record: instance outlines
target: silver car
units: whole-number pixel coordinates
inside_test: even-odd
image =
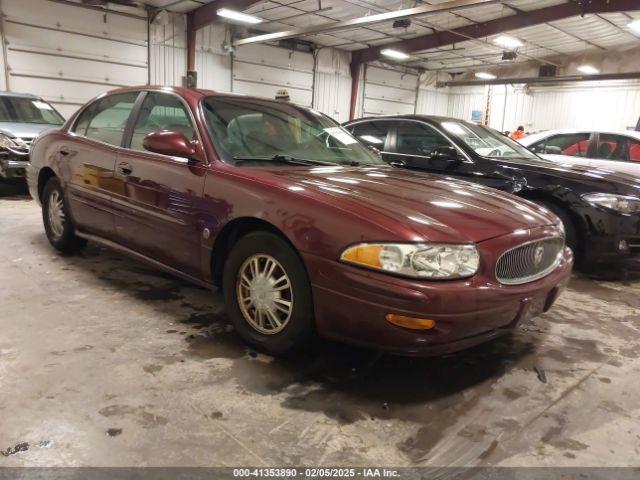
[[[48,103],[36,95],[8,92],[0,92],[0,179],[10,180],[24,178],[26,174],[26,169],[29,163],[29,147],[34,138],[43,131],[63,124],[64,118]]]

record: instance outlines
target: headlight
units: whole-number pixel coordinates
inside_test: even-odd
[[[353,246],[345,250],[340,257],[342,261],[390,273],[417,278],[432,279],[448,279],[468,277],[474,275],[479,267],[480,258],[475,245],[432,244],[401,244],[367,243]]]
[[[629,196],[601,193],[588,193],[590,194],[585,194],[580,198],[593,205],[603,207],[623,213],[628,214],[636,213],[640,212],[640,198],[633,196]]]

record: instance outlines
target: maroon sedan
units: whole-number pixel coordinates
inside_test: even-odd
[[[82,248],[88,239],[108,246],[194,282],[223,288],[228,313],[238,333],[249,343],[270,353],[281,354],[301,345],[314,334],[401,354],[430,355],[466,348],[509,331],[524,318],[549,310],[568,278],[573,260],[557,217],[538,206],[497,191],[448,178],[404,171],[386,164],[333,121],[321,113],[288,103],[191,89],[143,87],[113,91],[82,107],[61,129],[43,134],[34,142],[28,178],[31,194],[42,203],[45,232],[52,245],[65,253]]]

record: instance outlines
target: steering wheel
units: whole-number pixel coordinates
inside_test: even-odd
[[[498,149],[495,149],[491,151],[488,156],[493,157],[500,157],[502,156],[502,152]]]

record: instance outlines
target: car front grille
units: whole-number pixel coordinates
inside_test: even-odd
[[[564,239],[559,237],[549,237],[542,239],[528,242],[505,252],[499,259],[496,265],[496,278],[501,284],[514,285],[521,284],[533,281],[541,278],[547,275],[555,268],[559,261],[564,247]]]

